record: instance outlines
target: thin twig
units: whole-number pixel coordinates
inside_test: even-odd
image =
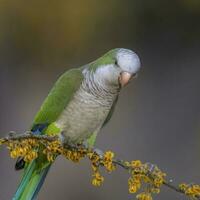
[[[6,142],[9,141],[19,140],[28,139],[44,140],[51,142],[54,141],[58,139],[58,136],[54,136],[42,135],[35,135],[30,131],[28,131],[22,134],[17,134],[14,132],[10,132],[7,137],[2,138],[1,140]]]

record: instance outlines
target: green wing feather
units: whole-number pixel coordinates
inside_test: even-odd
[[[83,75],[81,69],[73,69],[64,73],[58,80],[48,95],[36,116],[33,123],[32,128],[39,124],[49,124],[48,129],[43,131],[43,134],[47,133],[47,131],[52,125],[73,97],[76,91],[79,89],[83,79]],[[27,200],[27,199],[31,200],[35,199],[43,183],[46,176],[51,165],[42,155],[35,160],[25,166],[24,173],[20,184],[12,200]]]
[[[50,124],[56,121],[56,120],[64,109],[68,104],[73,97],[76,91],[79,89],[83,79],[82,69],[73,69],[64,73],[57,81],[52,89],[41,107],[39,112],[36,114],[32,127],[34,127],[34,125],[41,124]]]

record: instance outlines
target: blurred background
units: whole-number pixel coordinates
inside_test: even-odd
[[[0,110],[0,136],[2,137],[11,130],[22,132],[29,128],[35,114],[57,78],[66,70],[83,65],[96,59],[109,50],[118,47],[129,48],[137,52],[141,59],[143,67],[137,80],[132,82],[127,88],[122,91],[117,108],[111,121],[100,133],[96,146],[103,150],[113,150],[119,158],[126,160],[139,159],[145,162],[155,163],[173,179],[174,183],[185,182],[193,182],[200,183],[200,41],[200,0],[179,0],[167,1],[153,0],[149,1],[141,0],[110,0],[104,1],[84,0],[60,0],[56,1],[38,0],[27,1],[23,0],[13,1],[0,0]],[[92,187],[91,182],[91,171],[89,162],[85,159],[79,164],[74,164],[59,157],[53,166],[41,191],[38,198],[40,200],[68,199],[72,200],[83,199],[109,200],[134,199],[133,195],[128,194],[128,188],[127,183],[128,175],[126,171],[119,169],[111,174],[104,173],[106,182],[100,188]],[[4,148],[0,148],[0,200],[9,200],[14,193],[20,179],[20,172],[15,172],[14,167],[15,161],[8,157],[8,151]],[[186,198],[164,187],[161,193],[154,198],[164,200],[173,199],[182,200]]]

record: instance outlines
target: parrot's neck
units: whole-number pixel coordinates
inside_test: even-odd
[[[91,93],[95,96],[99,98],[101,98],[105,100],[110,99],[108,100],[113,102],[113,101],[119,93],[120,89],[119,85],[112,85],[108,84],[104,79],[103,80],[100,73],[96,73],[92,71],[86,69],[83,73],[85,78],[82,85],[83,88],[90,93]]]

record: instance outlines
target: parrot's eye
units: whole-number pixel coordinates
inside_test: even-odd
[[[115,61],[115,65],[118,66],[118,63],[116,59]]]

